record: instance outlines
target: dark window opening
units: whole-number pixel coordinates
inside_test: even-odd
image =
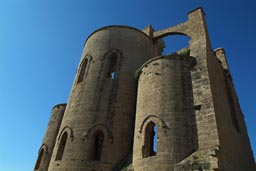
[[[40,168],[40,164],[41,164],[44,152],[44,149],[41,149],[41,150],[38,157],[35,168],[35,170],[38,170]]]
[[[85,73],[86,68],[88,61],[88,59],[85,59],[81,64],[79,72],[78,81],[77,79],[77,84],[83,81]]]
[[[100,161],[102,152],[102,148],[104,139],[104,135],[101,131],[97,131],[95,134],[94,138],[94,142],[93,155],[93,160],[95,160]]]
[[[68,134],[67,133],[66,131],[62,136],[61,140],[59,144],[59,146],[55,160],[55,161],[60,160],[62,160],[63,155],[67,139]]]
[[[117,63],[118,57],[116,53],[112,53],[110,56],[109,61],[109,66],[108,70],[107,77],[111,79],[114,79],[116,75]]]
[[[143,153],[143,157],[155,156],[157,152],[157,127],[155,123],[151,122],[146,126],[145,133],[145,141]]]

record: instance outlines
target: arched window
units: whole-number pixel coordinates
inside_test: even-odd
[[[41,162],[43,158],[44,152],[45,150],[42,148],[40,151],[36,164],[34,170],[38,170],[40,167]]]
[[[84,77],[85,77],[85,73],[88,62],[88,61],[87,57],[85,60],[83,60],[80,66],[79,73],[77,81],[77,84],[83,81]]]
[[[60,141],[57,153],[55,160],[55,161],[60,160],[62,160],[63,155],[67,139],[68,135],[66,131],[62,136]]]
[[[116,53],[112,53],[111,55],[110,53],[109,59],[109,63],[107,77],[111,79],[114,79],[116,75],[117,66],[118,58],[117,54]]]
[[[101,157],[103,143],[104,139],[104,135],[101,131],[97,131],[94,135],[93,153],[92,158],[94,160],[100,161]]]
[[[147,157],[156,155],[157,149],[157,125],[155,123],[151,122],[149,123],[148,124],[145,129],[145,137],[143,151],[143,157]]]

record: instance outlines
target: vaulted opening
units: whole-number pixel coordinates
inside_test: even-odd
[[[62,160],[63,155],[67,139],[68,135],[66,131],[62,136],[61,140],[60,141],[57,153],[55,160],[55,161],[60,160]]]
[[[84,80],[86,68],[88,63],[88,59],[86,58],[87,59],[83,60],[80,66],[79,73],[77,81],[77,84],[83,81]]]
[[[104,139],[104,135],[101,131],[97,131],[94,135],[93,147],[93,151],[92,158],[93,160],[100,161],[102,152],[102,148]]]
[[[171,35],[164,37],[163,40],[165,43],[165,48],[163,50],[162,55],[166,55],[175,53],[176,52],[181,50],[182,49],[189,47],[189,43],[190,37],[183,35]]]
[[[144,144],[143,157],[155,156],[157,153],[157,126],[154,122],[150,122],[150,124],[149,122],[145,129],[145,138],[144,142],[145,142]]]
[[[40,151],[38,158],[36,163],[35,168],[34,170],[38,170],[40,167],[43,157],[44,153],[44,149],[42,148]]]
[[[112,53],[111,55],[110,53],[109,59],[109,63],[107,77],[113,80],[113,78],[114,80],[116,76],[117,64],[118,57],[116,53]]]

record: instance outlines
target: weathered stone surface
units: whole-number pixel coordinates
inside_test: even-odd
[[[55,105],[52,109],[51,117],[50,118],[46,132],[41,146],[39,150],[38,155],[39,155],[35,166],[35,170],[46,171],[48,171],[49,164],[51,159],[55,143],[57,135],[58,135],[60,126],[61,124],[64,113],[65,112],[66,104],[57,104],[59,105]]]
[[[87,39],[71,92],[67,106],[61,105],[54,109],[42,144],[36,166],[34,170],[47,171],[186,171],[194,170],[203,171],[255,171],[256,169],[247,133],[246,127],[233,84],[223,47],[212,52],[203,10],[199,8],[188,13],[188,20],[175,26],[157,32],[150,25],[142,31],[126,26],[108,26],[95,31]],[[164,45],[162,38],[174,34],[181,34],[190,37],[189,46],[169,56],[160,56]],[[158,139],[153,143],[154,132]],[[154,151],[153,144],[157,145]],[[157,126],[157,130],[152,129]]]

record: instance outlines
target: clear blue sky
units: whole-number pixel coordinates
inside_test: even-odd
[[[103,26],[116,24],[121,25],[128,25],[141,29],[151,23],[156,30],[162,29],[186,20],[188,12],[197,7],[202,6],[206,14],[207,23],[213,49],[220,47],[225,48],[234,82],[245,118],[251,142],[255,156],[256,148],[256,114],[256,66],[256,56],[254,52],[256,48],[256,38],[255,34],[256,22],[256,0],[231,0],[227,1],[219,0],[160,0],[156,1],[150,0],[45,0],[0,0],[0,102],[0,171],[26,171],[33,170],[39,148],[46,129],[52,106],[59,103],[67,102],[69,94],[85,40],[90,33]],[[181,37],[181,43],[174,37],[167,38],[169,52],[185,45],[187,40]]]

